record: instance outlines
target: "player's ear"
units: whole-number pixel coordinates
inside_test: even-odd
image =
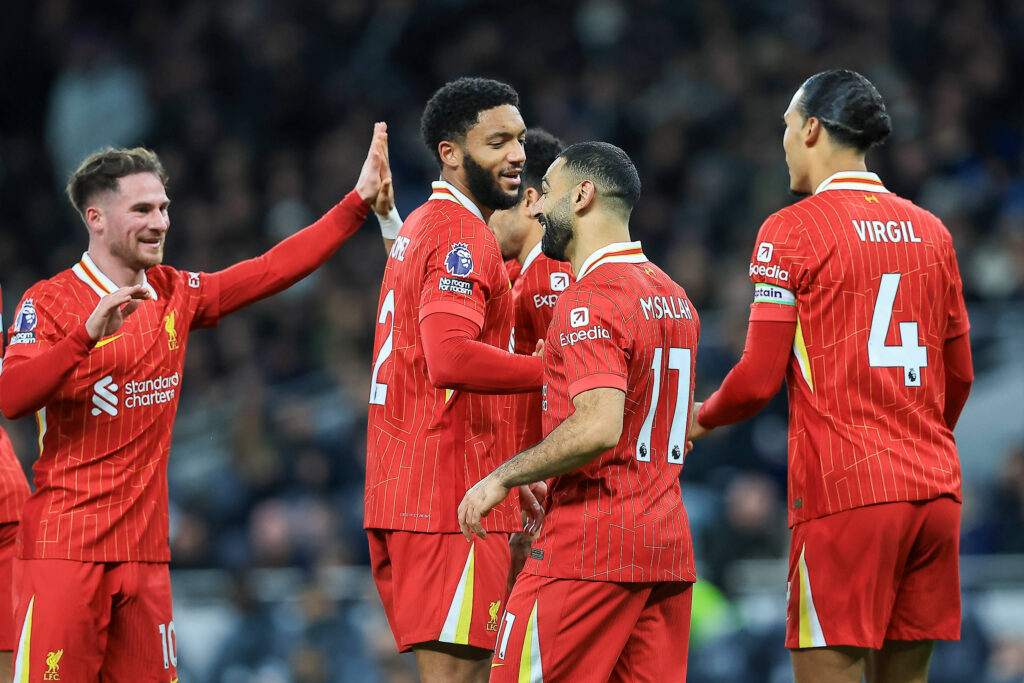
[[[814,146],[818,142],[822,129],[821,121],[816,117],[811,116],[805,123],[803,129],[805,146],[810,147]]]
[[[534,187],[527,187],[524,191],[522,200],[520,206],[524,213],[528,216],[532,215],[532,206],[536,203],[540,196],[539,192]]]
[[[581,212],[590,206],[596,195],[596,188],[594,184],[591,180],[584,180],[575,187],[572,192],[572,201],[574,211]]]
[[[462,160],[462,154],[461,149],[457,145],[450,141],[441,141],[438,146],[438,151],[440,159],[443,165],[449,168],[454,169],[458,168],[461,164]]]
[[[101,209],[93,204],[85,208],[84,215],[83,217],[88,228],[92,231],[98,232],[102,232],[103,226],[103,213]]]

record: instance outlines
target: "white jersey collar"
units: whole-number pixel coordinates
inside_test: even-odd
[[[476,215],[480,220],[485,222],[483,216],[482,212],[476,204],[467,196],[451,184],[443,180],[439,180],[432,183],[432,188],[433,192],[429,198],[431,200],[442,200],[453,201],[462,205]]]
[[[642,250],[640,241],[633,242],[612,243],[595,251],[584,261],[576,278],[577,282],[600,265],[607,263],[642,263],[648,261]]]
[[[815,194],[829,190],[855,190],[882,193],[889,193],[880,179],[875,173],[860,171],[843,171],[834,174],[825,179],[815,190]]]
[[[86,251],[80,261],[72,267],[73,273],[90,287],[101,298],[113,292],[119,288],[116,284],[99,269]],[[141,285],[148,290],[153,300],[159,299],[155,290],[149,283],[145,272],[143,272]]]
[[[521,273],[525,273],[528,268],[541,253],[542,249],[542,243],[539,241],[530,252],[524,261],[521,268]]]

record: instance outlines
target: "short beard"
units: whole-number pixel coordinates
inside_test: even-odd
[[[118,243],[114,243],[110,248],[111,253],[115,256],[125,265],[137,271],[144,271],[162,263],[163,252],[161,251],[159,255],[155,258],[155,262],[149,263],[145,261],[130,249]]]
[[[553,211],[547,214],[543,214],[537,218],[544,227],[544,231],[541,243],[542,253],[549,258],[564,262],[570,260],[566,254],[568,245],[572,238],[572,224],[568,214],[568,198],[565,198],[563,204],[553,207]]]
[[[511,195],[505,192],[491,174],[476,162],[474,158],[467,152],[464,157],[464,164],[467,188],[474,199],[480,203],[482,207],[493,211],[510,209],[518,204],[524,187],[521,183],[516,193]]]

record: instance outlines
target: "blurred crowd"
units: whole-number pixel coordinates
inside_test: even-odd
[[[143,144],[157,150],[169,172],[172,223],[164,262],[192,270],[215,270],[256,254],[318,217],[352,188],[375,120],[387,120],[398,204],[403,216],[425,199],[436,169],[417,132],[422,105],[436,87],[461,74],[489,75],[512,83],[520,92],[524,119],[571,142],[598,138],[623,146],[638,165],[644,191],[630,225],[650,256],[683,285],[704,316],[697,397],[708,395],[740,355],[751,293],[746,264],[763,218],[791,200],[782,149],[782,113],[804,78],[825,68],[852,67],[873,80],[887,101],[895,134],[867,159],[889,188],[939,214],[954,235],[970,307],[1019,304],[1024,288],[1024,3],[1008,0],[727,0],[599,0],[505,3],[464,0],[367,0],[76,2],[43,0],[9,6],[0,28],[0,274],[9,321],[24,289],[79,260],[87,234],[62,193],[66,176],[86,154],[102,146]],[[298,568],[315,578],[325,567],[365,565],[368,551],[361,527],[366,403],[376,305],[385,256],[373,219],[320,271],[292,289],[191,338],[170,470],[173,568]],[[701,574],[726,606],[737,588],[728,576],[736,560],[785,557],[785,398],[781,395],[761,416],[703,444],[689,457],[684,473]],[[974,552],[1024,552],[1024,443],[1006,457],[964,542]],[[358,632],[350,613],[326,613],[313,599],[300,607],[314,612],[292,641],[336,659],[348,655],[321,634]],[[280,681],[340,680],[330,662],[283,655]],[[23,463],[37,454],[30,423],[11,428]],[[238,594],[239,614],[256,609],[250,595]],[[381,625],[359,637],[380,640]]]

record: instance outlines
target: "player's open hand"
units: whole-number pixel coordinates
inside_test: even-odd
[[[380,172],[381,185],[373,204],[373,209],[375,213],[381,216],[387,216],[394,209],[395,205],[394,190],[389,160],[389,151],[386,133],[381,143],[379,144],[378,149],[382,156],[382,164]]]
[[[387,138],[387,123],[377,121],[374,125],[373,135],[367,155],[360,172],[355,189],[360,198],[369,205],[375,207],[378,195],[381,191],[385,179],[390,181],[391,177],[390,167],[388,161]]]
[[[518,487],[523,527],[524,532],[535,538],[539,534],[545,515],[543,506],[547,495],[547,483],[542,481]]]
[[[482,518],[487,516],[493,508],[507,496],[510,489],[501,484],[493,475],[489,475],[468,490],[458,508],[458,516],[460,528],[467,541],[471,541],[474,534],[482,538],[486,538],[487,534],[481,522]]]
[[[706,436],[710,433],[711,429],[707,429],[700,424],[697,417],[703,402],[693,402],[689,431],[687,437],[690,442],[697,440]],[[687,450],[692,449],[692,442]]]
[[[95,309],[86,321],[85,325],[91,339],[95,341],[115,333],[122,325],[125,319],[141,305],[142,301],[150,298],[150,291],[141,285],[135,285],[127,287],[122,287],[101,298]]]

